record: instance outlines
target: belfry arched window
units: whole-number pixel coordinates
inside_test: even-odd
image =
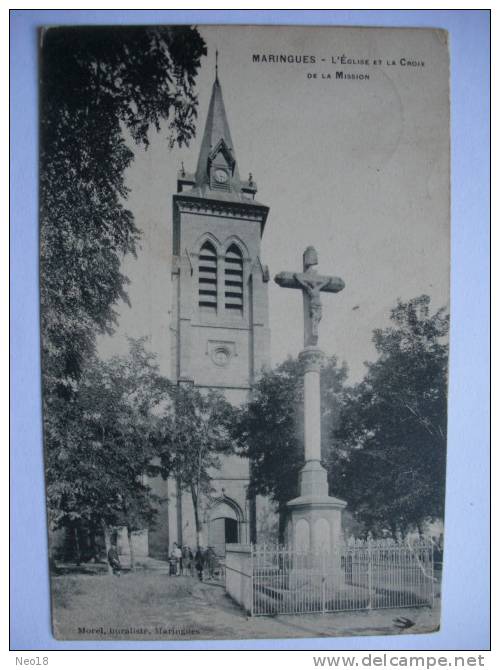
[[[213,245],[208,241],[203,244],[200,250],[199,259],[198,276],[199,306],[205,311],[217,311],[217,254]]]
[[[232,244],[227,250],[225,257],[224,280],[224,292],[225,308],[234,313],[242,314],[243,310],[243,260],[241,252],[236,244]]]

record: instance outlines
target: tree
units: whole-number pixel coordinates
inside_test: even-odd
[[[125,142],[123,131],[125,127],[137,145],[148,146],[148,130],[152,125],[159,132],[162,120],[168,120],[169,143],[185,144],[194,136],[197,100],[194,90],[194,79],[206,48],[198,32],[188,27],[110,27],[49,28],[42,31],[41,64],[41,138],[40,153],[42,346],[44,359],[44,379],[50,390],[53,383],[60,393],[71,392],[73,380],[78,377],[84,359],[92,352],[96,333],[111,332],[116,316],[113,306],[120,299],[126,300],[126,279],[120,271],[121,258],[128,253],[135,254],[140,234],[134,223],[132,213],[123,206],[128,194],[123,174],[135,156]]]
[[[431,315],[429,296],[422,295],[407,302],[398,301],[391,313],[392,326],[375,330],[372,337],[379,357],[374,363],[367,363],[366,378],[347,393],[340,426],[334,433],[334,447],[330,453],[329,471],[339,494],[346,499],[357,520],[362,521],[368,529],[378,533],[384,528],[405,534],[411,527],[421,529],[425,520],[443,517],[444,497],[446,438],[447,342],[449,319],[443,307]]]
[[[221,394],[211,389],[206,395],[188,383],[170,386],[171,407],[164,413],[162,428],[163,451],[160,458],[163,467],[175,476],[181,488],[190,492],[194,511],[198,548],[201,543],[201,504],[203,496],[208,496],[212,493],[211,478],[211,471],[220,468],[220,455],[235,453],[230,431],[234,410]]]
[[[123,175],[135,156],[123,137],[125,129],[137,145],[147,148],[149,128],[160,130],[162,121],[167,121],[168,145],[187,143],[194,136],[197,102],[194,86],[201,56],[207,51],[197,30],[185,26],[169,27],[62,27],[43,29],[41,34],[40,151],[40,228],[41,324],[44,436],[49,485],[58,488],[53,478],[57,463],[81,441],[78,392],[83,369],[95,354],[95,342],[97,334],[112,333],[116,320],[115,304],[120,300],[127,301],[126,286],[128,281],[121,271],[121,261],[126,254],[136,254],[140,233],[125,203],[128,193]],[[59,511],[57,507],[49,513],[57,518]]]
[[[239,410],[232,431],[240,453],[250,459],[251,475],[249,495],[269,495],[277,505],[279,516],[278,540],[283,543],[287,513],[286,503],[298,495],[299,472],[304,463],[303,428],[303,367],[301,361],[289,358],[274,370],[265,372],[253,387],[249,402]],[[326,361],[321,373],[322,425],[322,438],[328,437],[337,421],[342,388],[347,372],[345,367],[338,367],[336,359],[332,357]],[[329,442],[323,438],[322,450],[325,458]]]
[[[49,504],[55,524],[72,528],[77,539],[77,530],[83,526],[95,533],[100,528],[108,541],[110,526],[126,526],[128,534],[132,568],[134,564],[133,546],[130,541],[132,532],[152,524],[156,513],[156,499],[147,483],[147,477],[169,474],[154,460],[160,452],[161,440],[159,426],[169,382],[160,375],[153,355],[145,351],[143,340],[130,340],[130,351],[127,357],[114,357],[107,362],[94,359],[84,366],[78,392],[70,402],[65,402],[68,440],[64,449],[50,453],[47,459],[47,488]]]

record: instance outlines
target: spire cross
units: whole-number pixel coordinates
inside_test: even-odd
[[[304,346],[316,346],[318,342],[318,329],[322,314],[321,292],[337,293],[345,287],[344,281],[338,277],[319,275],[314,268],[318,263],[318,255],[314,247],[308,246],[303,255],[303,273],[281,272],[275,276],[275,282],[281,287],[302,290],[304,306]]]
[[[218,50],[216,50],[215,55],[215,78],[218,82]]]

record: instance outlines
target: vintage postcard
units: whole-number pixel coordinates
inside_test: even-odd
[[[433,632],[440,628],[446,458],[450,216],[449,62],[447,32],[437,29],[247,26],[156,26],[49,27],[40,31],[40,228],[44,437],[53,633],[60,640],[177,640],[312,637]]]

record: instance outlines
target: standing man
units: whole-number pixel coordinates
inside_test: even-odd
[[[198,576],[199,582],[203,581],[204,556],[202,551],[200,547],[198,547],[195,556],[195,566]]]
[[[178,543],[174,543],[173,552],[173,556],[175,560],[176,568],[176,576],[180,576],[181,572],[182,564],[182,552],[180,548],[177,544]]]

